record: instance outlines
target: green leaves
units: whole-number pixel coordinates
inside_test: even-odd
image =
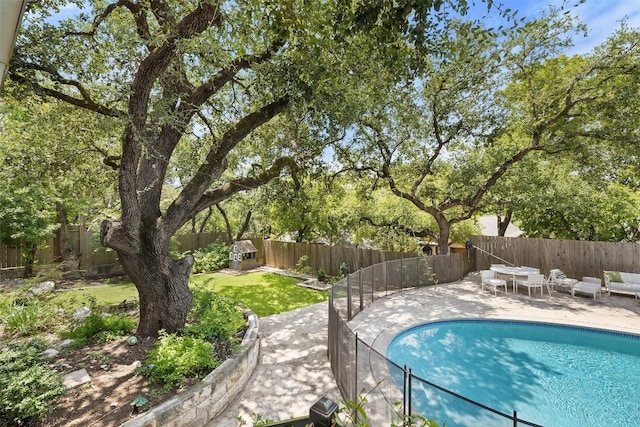
[[[24,242],[28,245],[35,245],[52,236],[57,226],[55,219],[50,210],[52,206],[51,201],[42,193],[41,189],[35,186],[23,187],[3,186],[0,190],[0,241],[6,244],[18,246]]]
[[[179,336],[172,334],[161,333],[160,338],[155,347],[147,356],[146,365],[140,369],[152,384],[161,384],[169,388],[181,386],[187,378],[204,376],[220,364],[212,349],[211,342],[189,336]]]
[[[38,420],[42,420],[53,407],[55,400],[65,392],[66,388],[62,383],[62,376],[54,370],[46,366],[39,354],[46,348],[43,343],[38,341],[32,341],[3,348],[0,352],[0,417],[11,424],[20,425]]]

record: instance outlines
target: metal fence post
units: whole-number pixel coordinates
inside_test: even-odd
[[[362,270],[358,270],[359,294],[359,300],[360,304],[359,308],[359,312],[362,312],[364,308],[364,290],[362,274]]]
[[[358,343],[359,339],[358,337],[358,333],[356,333],[355,336],[355,352],[354,369],[355,371],[352,394],[353,392],[353,401],[356,402],[358,401],[358,394],[357,396],[358,390]],[[355,411],[356,415],[356,419],[357,417],[357,411]]]
[[[405,364],[403,367],[403,417],[406,417],[407,413],[407,391],[408,383],[407,368]]]
[[[408,382],[408,415],[410,419],[412,415],[412,369],[409,369]]]
[[[347,286],[347,317],[348,321],[352,321],[352,301],[351,303],[352,296],[350,278],[350,274],[347,274],[346,278]]]

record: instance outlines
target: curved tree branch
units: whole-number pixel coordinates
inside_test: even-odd
[[[280,98],[247,115],[238,122],[221,137],[218,144],[211,148],[205,160],[193,177],[178,196],[168,208],[164,220],[164,226],[171,230],[177,230],[194,212],[198,212],[208,206],[217,202],[201,204],[197,201],[207,191],[213,180],[219,178],[226,167],[226,156],[235,146],[251,132],[270,120],[284,110],[289,104],[288,98]]]
[[[195,207],[194,212],[198,212],[211,206],[226,200],[237,192],[256,188],[271,181],[279,176],[285,168],[289,169],[294,177],[299,170],[299,166],[296,164],[295,160],[289,157],[283,157],[276,160],[274,164],[255,177],[243,177],[232,180],[221,185],[216,189],[206,192],[200,199]],[[177,224],[177,229],[185,223]]]

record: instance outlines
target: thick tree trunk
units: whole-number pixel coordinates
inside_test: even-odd
[[[121,262],[125,270],[136,286],[139,294],[140,304],[140,318],[137,330],[137,334],[141,336],[157,336],[160,330],[164,330],[170,333],[179,331],[185,326],[187,315],[192,306],[193,298],[188,285],[188,281],[193,259],[188,257],[178,261],[173,260],[168,254],[164,255],[149,253],[142,253],[135,256],[121,256]]]
[[[450,224],[444,216],[443,214],[442,214],[435,217],[436,220],[439,226],[438,245],[438,255],[448,255],[449,253]]]
[[[138,239],[134,239],[127,235],[118,221],[105,221],[102,226],[101,235],[103,245],[111,247],[117,251],[122,266],[137,288],[140,301],[140,316],[137,332],[140,336],[157,336],[161,329],[171,333],[180,331],[185,325],[188,314],[193,302],[193,296],[187,284],[193,263],[193,257],[188,256],[180,260],[174,260],[169,253],[169,238],[163,235],[159,229],[152,225],[139,231]]]

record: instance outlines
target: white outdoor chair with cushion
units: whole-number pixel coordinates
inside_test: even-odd
[[[529,297],[531,297],[531,290],[533,287],[535,295],[535,289],[539,288],[541,292],[541,296],[543,296],[543,287],[545,284],[545,276],[540,274],[531,274],[527,276],[527,280],[516,280],[516,293],[518,285],[527,286],[528,290]]]
[[[507,292],[507,284],[505,280],[496,278],[496,272],[489,270],[483,270],[479,273],[481,273],[481,288],[483,291],[485,285],[489,286],[493,286],[494,290],[494,295],[498,296],[497,295],[497,287],[504,287],[505,293]]]
[[[568,278],[559,268],[550,270],[548,281],[551,288],[555,288],[558,285],[562,285],[570,287],[579,281],[576,279]]]

